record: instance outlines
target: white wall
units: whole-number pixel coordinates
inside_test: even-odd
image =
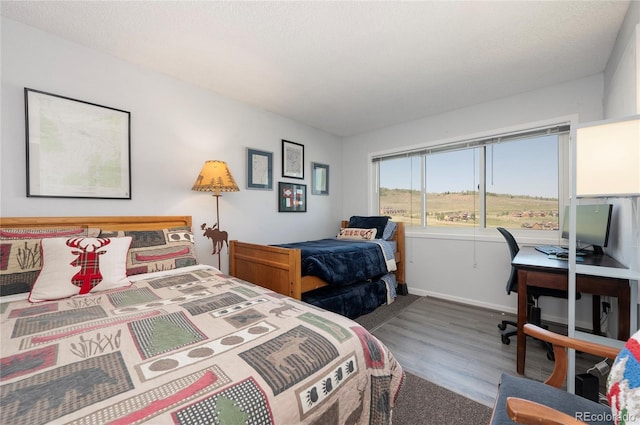
[[[605,70],[604,118],[618,118],[640,113],[640,2],[631,2]]]
[[[201,223],[213,224],[215,220],[215,200],[208,194],[190,190],[204,161],[210,159],[226,160],[241,190],[220,197],[221,227],[234,239],[263,243],[291,242],[301,237],[320,238],[337,231],[342,217],[341,166],[341,139],[274,114],[223,97],[163,75],[149,71],[13,21],[1,18],[1,85],[0,216],[156,215],[193,215],[197,254],[202,262],[217,266],[217,257],[211,257],[211,242],[198,231]],[[111,200],[26,198],[25,125],[23,91],[24,86],[131,112],[132,200]],[[308,186],[308,213],[277,213],[277,182],[281,180],[281,138],[305,145],[305,181]],[[274,191],[246,190],[246,147],[274,152]],[[330,164],[330,196],[310,195],[310,161]],[[221,269],[228,272],[226,249]],[[301,180],[287,179],[301,184]]]

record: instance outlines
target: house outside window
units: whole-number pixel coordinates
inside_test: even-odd
[[[415,228],[440,229],[489,228],[502,227],[525,230],[558,231],[561,218],[559,213],[569,201],[561,202],[563,194],[567,192],[567,171],[562,165],[566,159],[569,141],[569,125],[562,125],[548,128],[524,131],[518,133],[450,144],[433,148],[426,147],[403,153],[391,154],[373,158],[374,173],[376,177],[374,200],[381,213]]]

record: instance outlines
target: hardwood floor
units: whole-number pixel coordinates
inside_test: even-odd
[[[503,319],[515,319],[514,315],[507,314],[430,297],[421,297],[395,317],[373,330],[373,334],[388,346],[405,370],[488,406],[493,406],[499,379],[503,371],[516,376],[516,338],[512,337],[510,346],[502,344],[497,324]],[[554,363],[546,358],[546,350],[541,342],[529,338],[527,342],[527,352],[525,376],[542,381],[550,374]],[[577,374],[585,372],[601,360],[583,353],[576,353]],[[552,324],[550,330],[562,332],[562,328]],[[602,388],[606,378],[600,377]]]

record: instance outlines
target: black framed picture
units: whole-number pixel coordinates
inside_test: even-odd
[[[273,190],[273,153],[249,148],[247,148],[247,188],[252,189]]]
[[[25,104],[27,175],[27,197],[89,198],[112,199],[131,199],[130,122],[130,112],[28,88],[24,88]]]
[[[286,182],[279,182],[278,187],[278,198],[279,212],[307,212],[307,206],[306,185]]]
[[[311,193],[315,195],[329,195],[329,165],[312,162],[311,169],[312,184]]]
[[[282,139],[282,176],[291,178],[304,179],[304,145]]]

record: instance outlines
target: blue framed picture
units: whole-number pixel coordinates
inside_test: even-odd
[[[312,162],[312,194],[317,195],[329,195],[329,165]]]
[[[250,148],[247,148],[247,189],[273,190],[273,152],[262,151]]]

